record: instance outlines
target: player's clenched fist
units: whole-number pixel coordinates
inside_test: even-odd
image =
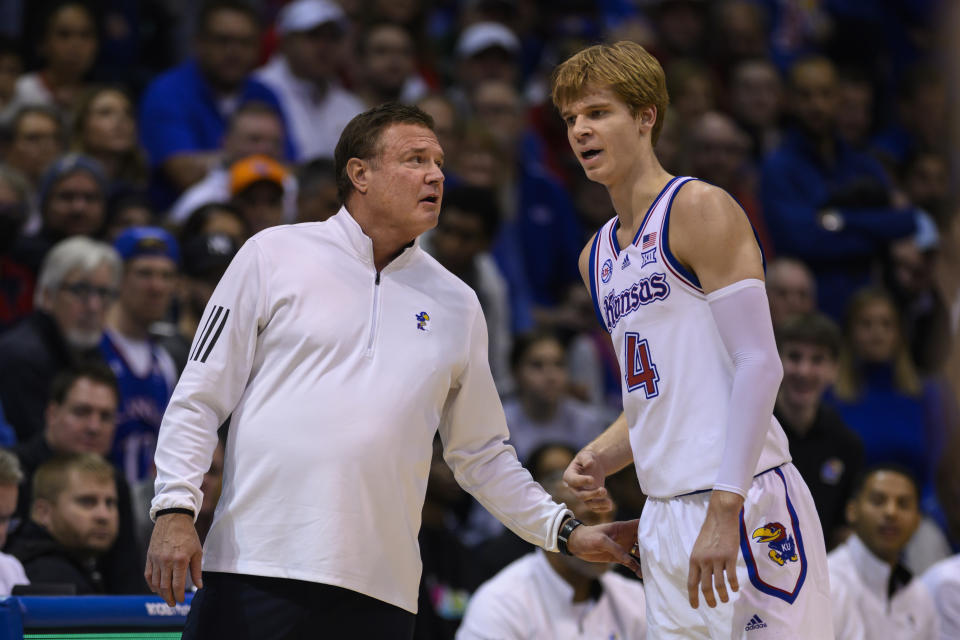
[[[612,510],[612,502],[604,485],[606,474],[598,456],[592,451],[585,449],[579,452],[564,472],[563,480],[586,505],[594,511],[604,512]]]

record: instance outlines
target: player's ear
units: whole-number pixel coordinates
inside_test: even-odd
[[[369,164],[363,160],[355,157],[349,159],[346,166],[346,172],[348,177],[351,181],[355,190],[360,193],[366,193],[368,188],[369,174]]]
[[[638,126],[638,130],[642,133],[649,133],[656,122],[658,116],[657,107],[651,104],[640,109],[637,115],[636,120]]]

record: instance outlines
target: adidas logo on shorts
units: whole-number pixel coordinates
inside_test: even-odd
[[[767,627],[767,624],[760,619],[758,615],[754,614],[746,626],[744,631],[752,631],[761,629]]]

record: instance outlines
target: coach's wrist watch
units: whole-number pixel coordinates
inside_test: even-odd
[[[574,555],[568,550],[568,541],[574,529],[583,524],[581,521],[573,517],[569,517],[563,522],[557,535],[557,541],[559,550],[562,554],[570,556]]]
[[[174,514],[179,514],[188,515],[192,518],[195,516],[193,509],[183,508],[167,508],[165,509],[160,509],[155,513],[155,517],[158,518],[165,515]]]

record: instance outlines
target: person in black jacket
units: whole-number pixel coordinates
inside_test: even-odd
[[[847,426],[837,412],[822,403],[823,394],[835,379],[842,338],[836,324],[820,313],[805,313],[792,316],[777,328],[777,342],[784,370],[784,377],[777,397],[774,414],[786,432],[794,463],[810,489],[818,512],[828,549],[842,541],[847,532],[845,513],[846,504],[852,495],[854,481],[863,469],[864,460],[863,445],[859,435]]]
[[[51,387],[51,398],[46,410],[44,430],[26,442],[22,442],[12,450],[20,460],[24,473],[16,515],[24,522],[29,518],[31,504],[33,475],[41,465],[59,455],[90,453],[106,456],[110,452],[115,433],[118,401],[117,381],[109,367],[103,363],[93,361],[63,370],[55,377]],[[116,543],[104,557],[102,562],[107,583],[113,593],[146,593],[146,584],[139,569],[143,559],[136,540],[131,489],[123,474],[114,467],[114,471],[118,501],[119,531]]]
[[[41,465],[34,477],[33,499],[30,520],[21,527],[9,544],[8,551],[21,561],[32,584],[45,583],[73,584],[78,595],[113,592],[104,576],[102,558],[115,544],[118,531],[117,495],[114,468],[98,454],[85,453],[55,458]]]
[[[115,297],[120,275],[120,260],[115,250],[106,244],[83,237],[74,237],[59,243],[48,254],[39,275],[35,296],[35,313],[0,336],[0,400],[7,419],[14,428],[18,440],[22,442],[43,430],[44,414],[50,383],[59,370],[87,359],[101,359],[98,348],[102,336],[107,308]]]

